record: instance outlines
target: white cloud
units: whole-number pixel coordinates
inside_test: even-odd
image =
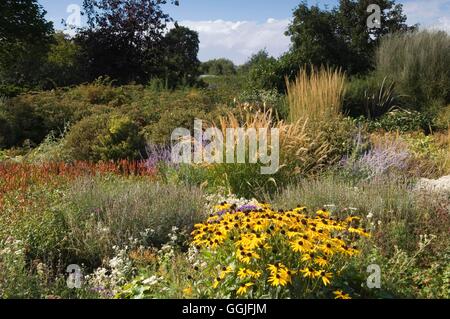
[[[237,64],[242,64],[253,54],[262,49],[266,49],[271,55],[277,57],[288,50],[290,43],[290,39],[284,35],[290,21],[290,19],[283,19],[279,20],[270,18],[264,22],[246,21],[209,20],[201,21],[196,21],[188,20],[180,21],[179,24],[199,32],[200,42],[200,49],[199,56],[200,60],[204,61],[215,58],[225,57],[231,59]],[[409,24],[419,23],[421,28],[445,30],[450,33],[450,0],[402,0],[404,12],[407,14]]]
[[[263,23],[251,21],[227,21],[223,20],[205,21],[180,21],[179,24],[199,32],[200,44],[199,58],[204,61],[214,58],[225,57],[230,59],[239,64],[245,63],[248,57],[262,49],[266,49],[272,55],[277,57],[289,49],[290,39],[284,35],[290,19],[278,20],[271,18]]]
[[[408,18],[408,23],[414,24],[419,23],[421,28],[431,29],[435,29],[444,30],[450,33],[450,0],[410,0],[404,2],[403,8]]]
[[[430,28],[433,29],[441,30],[445,31],[450,34],[450,17],[441,17],[438,19],[438,23],[431,26]]]

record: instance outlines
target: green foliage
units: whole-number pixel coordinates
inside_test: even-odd
[[[278,59],[272,58],[261,52],[255,56],[252,66],[249,70],[248,81],[251,88],[270,89],[276,88],[280,93],[285,93],[285,77],[293,80],[301,67],[305,65],[341,67],[347,74],[366,74],[374,68],[373,62],[375,55],[375,50],[382,36],[392,32],[402,32],[416,29],[413,27],[409,27],[405,24],[406,18],[402,11],[402,6],[391,0],[380,0],[376,1],[360,0],[356,1],[342,0],[337,7],[332,10],[322,9],[316,5],[310,6],[304,1],[294,10],[294,17],[286,33],[291,39],[292,45],[290,50]],[[366,21],[369,15],[366,10],[369,4],[378,4],[382,10],[382,28],[366,28]]]
[[[14,97],[22,93],[26,92],[26,90],[24,87],[20,87],[12,84],[0,84],[0,97]]]
[[[5,99],[0,98],[0,149],[3,148],[14,145],[16,139],[15,135],[15,131],[9,114],[4,109]]]
[[[24,157],[25,161],[33,163],[65,162],[70,162],[72,159],[66,146],[66,141],[64,138],[65,132],[60,136],[56,136],[55,132],[51,132],[39,145],[28,152]]]
[[[148,140],[154,144],[169,144],[170,142],[171,135],[174,129],[179,128],[186,128],[193,132],[194,124],[194,120],[199,119],[203,120],[206,119],[206,113],[202,110],[198,108],[191,108],[187,109],[181,108],[174,108],[169,110],[168,110],[161,113],[158,122],[149,125],[144,128],[145,135]]]
[[[0,105],[1,120],[4,124],[2,129],[3,141],[3,145],[7,147],[11,147],[15,145],[22,145],[27,139],[32,143],[38,143],[45,137],[47,129],[46,128],[46,120],[51,121],[51,119],[47,119],[35,109],[33,105],[26,103],[21,96],[4,101]]]
[[[445,107],[441,107],[436,116],[435,121],[436,128],[439,129],[444,130],[450,128],[450,104]]]
[[[426,114],[415,111],[401,110],[395,110],[397,111],[390,112],[379,118],[374,121],[368,122],[368,126],[370,130],[381,129],[387,131],[395,131],[408,132],[420,130],[421,131],[430,132],[433,126],[433,118]]]
[[[257,66],[265,63],[273,59],[265,49],[261,50],[254,54],[249,58],[247,62],[240,66],[239,65],[238,72],[241,73],[245,74],[247,73],[253,68]]]
[[[109,120],[106,134],[98,136],[100,144],[95,146],[93,152],[100,154],[100,159],[104,161],[125,159],[132,160],[141,159],[145,148],[145,142],[139,131],[139,127],[128,117],[113,116]]]
[[[54,43],[51,44],[46,61],[43,67],[43,75],[42,84],[46,87],[52,88],[71,85],[79,83],[83,81],[84,77],[82,73],[82,65],[80,62],[80,47],[71,39],[63,33],[54,33]]]
[[[37,92],[28,94],[24,94],[4,101],[0,104],[0,113],[3,119],[7,121],[6,127],[9,127],[9,137],[5,143],[7,147],[20,146],[28,139],[33,144],[38,144],[43,141],[45,137],[53,131],[58,135],[63,132],[68,124],[73,124],[81,119],[94,113],[101,113],[105,108],[122,104],[128,97],[124,96],[123,89],[115,89],[108,85],[93,83],[94,84],[80,86],[70,90],[58,89],[60,90]]]
[[[407,98],[408,106],[413,109],[426,111],[432,102],[437,100],[442,101],[441,106],[450,101],[450,71],[448,67],[450,64],[450,36],[446,33],[442,31],[421,31],[421,32],[402,34],[395,34],[383,39],[377,52],[377,72],[383,76],[388,76],[395,81],[398,92]]]
[[[90,125],[80,124],[89,132],[79,132],[72,135],[81,135],[68,143],[77,150],[90,149],[90,146],[78,146],[76,140],[84,141],[89,145],[102,143],[90,139],[95,132],[100,133],[100,128],[92,130],[86,127],[102,127],[106,129],[106,124],[96,123],[95,116],[103,118],[105,113],[126,117],[137,126],[139,133],[144,132],[146,137],[160,143],[169,141],[172,130],[177,127],[184,126],[188,128],[192,127],[195,116],[204,120],[211,120],[231,109],[227,106],[233,104],[233,93],[231,88],[187,89],[173,91],[163,90],[157,90],[136,85],[117,87],[111,86],[111,80],[107,78],[99,78],[94,83],[82,85],[71,88],[25,94],[9,99],[2,99],[0,103],[0,118],[3,124],[0,129],[2,138],[1,146],[6,147],[20,147],[28,139],[33,146],[39,144],[53,131],[56,136],[60,135],[69,125],[77,127],[78,122],[92,116]],[[79,156],[74,153],[75,158],[92,159],[92,154],[88,155],[85,151],[81,151]]]
[[[386,77],[380,78],[374,75],[370,75],[362,78],[354,78],[348,83],[344,101],[344,112],[345,112],[352,116],[360,116],[364,115],[366,118],[374,120],[400,106],[402,102],[400,97],[396,94],[394,82]]]
[[[304,64],[312,64],[318,66],[323,65],[327,65],[343,67],[346,66],[344,60],[349,53],[345,42],[340,38],[340,34],[335,31],[338,26],[336,17],[334,12],[320,9],[318,6],[309,7],[304,1],[295,9],[293,21],[290,25],[286,34],[291,37],[291,41],[293,45],[292,49],[298,56],[300,61]]]
[[[41,69],[45,61],[49,46],[52,41],[53,24],[45,20],[46,11],[40,6],[36,0],[8,0],[0,2],[0,12],[2,12],[0,19],[0,84],[12,84],[21,86],[26,85],[34,86],[40,83],[42,74]]]
[[[165,54],[166,64],[166,88],[173,88],[180,85],[185,86],[194,86],[197,82],[197,78],[200,74],[199,70],[200,62],[197,57],[199,49],[199,40],[198,33],[187,28],[175,24],[175,28],[172,29],[166,34],[164,39],[167,50]]]
[[[69,133],[67,134],[65,146],[69,153],[71,158],[78,160],[97,161],[104,160],[102,161],[128,159],[132,160],[141,158],[145,147],[145,142],[139,131],[138,127],[130,118],[117,115],[106,114],[94,115],[85,118],[73,126]]]
[[[207,85],[208,89],[212,92],[214,92],[215,98],[217,101],[225,104],[230,105],[233,103],[236,96],[240,92],[246,89],[248,85],[246,76],[241,74],[236,75],[224,76],[211,76],[207,75],[202,77],[202,81]]]
[[[108,123],[110,116],[107,114],[102,114],[100,115],[94,115],[84,118],[72,127],[66,137],[66,147],[71,157],[75,160],[100,161],[101,155],[96,150],[101,147],[100,137],[107,133]]]
[[[256,64],[255,63],[248,72],[247,79],[249,88],[254,90],[255,89],[261,89],[270,90],[276,88],[280,93],[285,91],[285,81],[286,71],[284,67],[286,65],[285,61],[287,61],[289,54],[287,54],[278,60],[274,58],[270,58],[261,60]],[[297,73],[301,64],[295,65]]]
[[[221,58],[223,59],[216,59],[212,60],[202,63],[201,68],[201,70],[202,74],[209,75],[213,75],[220,76],[224,75],[227,76],[236,74],[236,67],[232,61],[227,59]]]
[[[308,6],[306,2],[302,2],[294,11],[294,17],[286,34],[291,37],[292,45],[292,50],[298,57],[302,64],[327,65],[340,67],[349,74],[358,74],[365,73],[371,69],[375,49],[381,37],[389,33],[409,30],[414,28],[409,27],[405,24],[406,18],[402,11],[402,6],[397,4],[392,0],[379,0],[375,1],[363,0],[354,1],[348,0],[341,0],[338,6],[332,10],[323,10],[317,6]],[[366,21],[369,16],[367,9],[370,4],[378,4],[381,9],[381,28],[368,28]]]

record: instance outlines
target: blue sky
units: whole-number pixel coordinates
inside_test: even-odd
[[[174,6],[170,4],[165,5],[166,10],[175,20],[217,20],[219,19],[233,21],[252,20],[263,22],[269,18],[280,19],[284,19],[290,16],[292,11],[300,2],[300,0],[180,0],[180,6]],[[81,6],[83,0],[37,0],[45,8],[48,13],[48,18],[56,22],[57,21],[56,25],[59,25],[60,20],[67,15],[65,12],[67,7],[71,4],[77,4]],[[335,0],[318,0],[314,1],[308,1],[312,4],[318,4],[322,6],[333,6],[339,1]]]
[[[302,1],[298,0],[180,0],[180,6],[166,5],[165,10],[177,21],[199,32],[201,45],[200,46],[199,58],[203,61],[213,58],[222,57],[228,58],[239,64],[243,63],[251,54],[265,48],[274,56],[278,56],[287,50],[289,46],[289,39],[283,35],[292,15],[292,10]],[[450,0],[400,0],[408,17],[408,23],[420,23],[422,27],[443,29],[450,32]],[[47,12],[47,19],[54,21],[56,29],[62,29],[61,20],[66,19],[70,14],[66,9],[72,4],[82,5],[82,0],[38,0]],[[339,1],[336,0],[309,0],[309,4],[332,7]]]

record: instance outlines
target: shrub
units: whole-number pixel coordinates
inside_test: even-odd
[[[73,126],[67,135],[65,145],[72,159],[76,160],[97,161],[104,160],[102,161],[126,159],[133,160],[142,158],[144,153],[145,143],[138,127],[130,118],[112,114],[101,114],[99,115],[93,115],[82,120]]]
[[[111,81],[106,78],[101,78],[93,83],[81,85],[73,88],[63,88],[50,91],[34,92],[25,94],[9,99],[2,99],[0,106],[0,117],[11,130],[3,140],[8,139],[7,143],[3,142],[8,147],[22,146],[25,140],[30,140],[35,145],[40,143],[53,131],[55,135],[60,135],[68,125],[75,125],[80,121],[92,116],[104,117],[103,113],[110,113],[119,114],[127,117],[138,126],[140,131],[147,127],[146,133],[147,137],[152,138],[157,142],[166,142],[172,129],[185,124],[184,112],[188,112],[191,119],[196,116],[204,119],[207,114],[215,112],[219,109],[231,109],[227,106],[232,105],[233,97],[219,89],[187,89],[172,91],[165,90],[157,91],[137,85],[132,85],[117,87],[112,86]],[[188,125],[192,126],[193,120]],[[218,116],[214,114],[209,117]]]
[[[101,159],[101,155],[95,149],[101,147],[100,137],[106,133],[110,116],[107,114],[102,114],[100,115],[92,115],[81,120],[70,129],[66,137],[66,146],[71,158],[75,160],[98,161]]]
[[[11,147],[15,142],[15,130],[13,126],[13,124],[8,114],[7,113],[2,111],[1,109],[1,105],[0,106],[0,149],[8,147]],[[0,105],[2,102],[3,101],[0,101]]]
[[[0,84],[0,97],[13,97],[18,96],[18,95],[27,91],[27,89],[22,87],[17,86],[10,84]]]
[[[275,88],[279,92],[283,92],[285,89],[285,83],[283,83],[284,74],[282,72],[281,63],[274,58],[270,58],[261,61],[255,65],[248,71],[247,80],[248,85],[249,89],[262,89],[267,90]]]
[[[410,106],[419,110],[423,110],[431,101],[436,100],[444,101],[448,103],[450,100],[450,70],[447,65],[450,65],[450,36],[445,32],[420,31],[420,32],[396,34],[383,38],[380,44],[377,54],[377,72],[382,76],[388,76],[394,80],[397,85],[399,93],[408,97]]]
[[[39,143],[48,133],[46,127],[48,123],[43,114],[38,112],[38,110],[31,104],[24,101],[23,95],[12,99],[5,100],[0,103],[0,120],[5,124],[0,131],[7,131],[2,133],[3,137],[3,142],[5,146],[10,147],[18,145],[22,146],[25,141],[28,140],[35,144]]]
[[[433,119],[427,114],[416,111],[400,110],[396,110],[386,114],[378,119],[374,121],[368,122],[369,129],[374,130],[381,129],[387,131],[397,131],[404,132],[419,131],[430,132],[433,127]]]
[[[90,104],[95,105],[106,105],[119,106],[131,100],[131,96],[129,94],[133,91],[133,87],[112,87],[113,81],[106,77],[100,77],[95,81],[89,84],[80,85],[73,89],[70,93],[70,97],[75,97]],[[139,86],[135,86],[136,89],[140,88]]]
[[[139,127],[127,117],[114,116],[109,119],[108,126],[108,130],[106,134],[99,136],[100,144],[95,146],[94,152],[96,152],[100,155],[100,159],[106,161],[111,160],[115,160],[115,161],[123,159],[134,160],[142,158],[144,153],[145,146],[145,142],[139,131]]]
[[[158,121],[149,125],[144,128],[144,132],[146,139],[155,144],[169,144],[170,142],[171,135],[174,129],[179,128],[185,128],[193,131],[195,119],[206,119],[207,115],[204,111],[196,107],[192,108],[180,108],[176,107],[162,112]]]

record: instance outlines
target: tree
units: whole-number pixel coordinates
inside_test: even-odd
[[[407,17],[403,13],[403,9],[402,4],[395,4],[395,0],[340,0],[339,8],[334,11],[336,17],[338,28],[337,30],[347,47],[351,58],[344,67],[351,73],[363,73],[374,66],[374,58],[375,50],[384,35],[395,33],[402,33],[415,30],[418,26],[408,26],[406,23]],[[367,26],[367,18],[371,14],[367,12],[368,5],[378,5],[381,10],[380,28]]]
[[[288,29],[287,33],[291,38],[292,46],[291,50],[292,54],[296,56],[300,63],[318,65],[324,64],[337,65],[342,66],[348,55],[348,50],[343,40],[336,31],[337,22],[334,13],[329,11],[323,10],[316,6],[309,7],[304,1],[294,10],[294,18]]]
[[[403,13],[401,4],[395,4],[395,0],[340,0],[339,6],[331,10],[323,10],[317,6],[308,6],[306,2],[302,2],[294,11],[294,18],[286,33],[291,39],[293,52],[301,63],[317,65],[326,64],[341,67],[350,74],[366,73],[373,67],[375,49],[381,37],[389,33],[414,30],[415,26],[411,27],[405,24],[406,17]],[[367,20],[370,14],[366,11],[371,3],[379,6],[381,10],[381,28],[368,27]]]
[[[274,60],[274,58],[270,56],[266,49],[259,51],[251,56],[247,62],[242,65],[238,69],[240,73],[247,73],[254,67],[262,64],[268,61]]]
[[[225,75],[232,75],[236,74],[236,67],[232,61],[228,59],[222,58],[218,59],[215,59],[205,62],[201,65],[201,70],[203,74],[220,76]]]
[[[167,0],[84,0],[83,5],[88,22],[88,27],[82,30],[77,37],[77,43],[81,46],[88,75],[92,79],[105,75],[117,80],[121,83],[127,83],[133,81],[145,84],[150,78],[158,77],[165,71],[160,58],[164,53],[163,39],[167,24],[171,19],[168,14],[163,12],[161,5],[166,4]],[[178,1],[171,0],[173,4],[178,5]]]
[[[165,60],[166,72],[166,87],[175,87],[178,85],[193,85],[195,84],[200,73],[200,62],[197,57],[199,49],[199,40],[198,33],[187,28],[175,24],[175,28],[171,29],[166,35],[164,39],[164,46],[166,49]]]
[[[44,79],[49,83],[45,83],[50,87],[66,86],[82,82],[84,78],[82,74],[82,64],[80,60],[80,47],[69,37],[62,32],[54,33],[54,42],[50,47],[45,65],[43,67],[43,73]]]
[[[39,81],[42,62],[45,58],[53,39],[52,35],[54,31],[52,23],[45,20],[46,11],[37,3],[37,0],[1,0],[0,6],[0,81],[7,83],[12,83],[18,85],[36,85]]]

